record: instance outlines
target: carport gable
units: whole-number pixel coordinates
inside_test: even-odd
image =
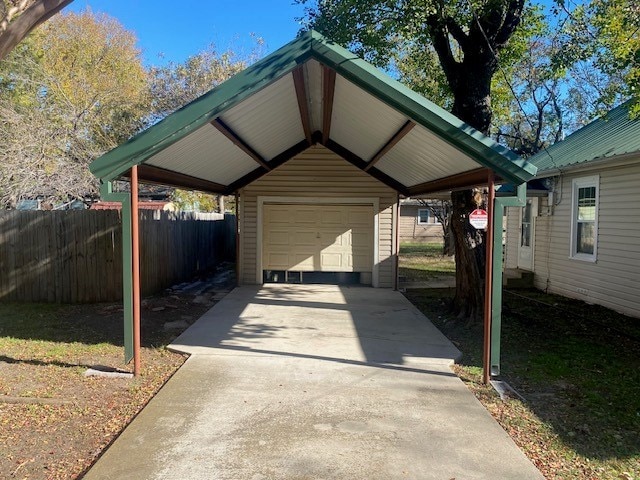
[[[221,194],[236,193],[293,158],[310,152],[315,155],[313,146],[319,144],[388,187],[384,221],[387,238],[378,245],[374,238],[372,265],[372,283],[376,285],[376,270],[385,261],[385,285],[392,286],[392,259],[397,253],[393,219],[397,217],[397,194],[415,195],[491,183],[494,175],[518,186],[534,177],[536,168],[439,107],[401,84],[358,57],[315,32],[309,31],[96,160],[89,167],[101,181],[103,194],[111,195],[112,180],[131,176],[132,192],[136,191],[138,180]],[[134,351],[139,352],[139,274],[124,266],[125,325],[132,319]],[[137,197],[134,193],[130,199],[132,235],[122,246],[126,265],[137,265]],[[257,222],[247,222],[246,210],[240,202],[241,221],[255,229]],[[259,274],[260,264],[251,266],[247,260],[248,275]],[[336,261],[351,252],[334,252]],[[123,211],[129,211],[122,193]],[[247,228],[240,237],[247,241]],[[376,251],[384,242],[385,252]],[[139,356],[134,371],[139,373]],[[130,335],[125,337],[129,352]],[[345,209],[337,207],[336,217]]]
[[[354,165],[405,196],[485,183],[489,169],[501,178],[519,185],[534,176],[535,168],[442,109],[404,86],[353,54],[312,31],[306,33],[90,164],[91,171],[104,182],[128,175],[132,166],[139,165],[140,180],[223,194],[232,194],[315,144],[322,144]]]

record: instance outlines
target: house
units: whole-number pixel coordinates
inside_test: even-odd
[[[442,213],[442,207],[439,201],[413,199],[409,198],[400,200],[399,225],[399,239],[400,243],[420,242],[421,243],[435,243],[442,244],[444,236],[442,225],[438,216],[433,213]]]
[[[505,267],[533,272],[534,284],[539,289],[601,305],[625,314],[640,318],[640,119],[630,119],[628,101],[528,160],[539,168],[536,182],[544,184],[545,188],[529,189],[526,208],[507,208],[507,232],[505,250]]]
[[[92,163],[91,170],[101,180],[106,197],[112,196],[110,183],[124,177],[218,194],[236,195],[238,216],[238,277],[240,284],[260,284],[267,282],[357,283],[387,288],[397,287],[399,198],[486,184],[490,172],[519,185],[535,176],[535,168],[495,142],[343,48],[312,31],[304,34]]]

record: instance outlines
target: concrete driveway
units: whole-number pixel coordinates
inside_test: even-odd
[[[337,479],[389,480],[394,479],[539,479],[543,477],[448,367],[460,353],[401,293],[381,289],[320,285],[267,285],[236,288],[185,332],[170,347],[193,355],[86,475],[85,479]]]

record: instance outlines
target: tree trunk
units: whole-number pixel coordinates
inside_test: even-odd
[[[467,74],[459,78],[453,91],[454,95],[454,103],[451,112],[463,121],[488,136],[492,119],[491,96],[491,79],[493,75],[493,68],[486,64],[492,60],[479,54],[477,59],[469,55],[462,64],[462,68]]]
[[[443,247],[443,256],[451,256],[455,255],[455,241],[452,230],[450,220],[444,232],[443,239],[444,240]]]
[[[460,317],[467,317],[472,321],[482,318],[484,297],[482,276],[484,272],[485,252],[484,235],[469,224],[468,215],[476,208],[480,208],[482,201],[480,195],[470,190],[452,192],[453,211],[451,223],[456,257],[456,294],[452,302],[452,311]],[[487,68],[485,74],[481,74],[476,66],[473,74],[462,77],[457,85],[452,112],[462,120],[487,135],[492,117],[490,97],[491,72]],[[467,68],[474,68],[471,64]]]
[[[483,262],[479,260],[479,256],[484,254],[484,244],[482,234],[469,224],[468,217],[471,211],[479,206],[481,197],[470,190],[452,192],[453,211],[451,221],[451,228],[454,240],[456,265],[456,293],[451,305],[453,313],[460,318],[464,317],[472,321],[482,318],[483,310],[483,289],[480,266]]]
[[[53,16],[74,0],[36,0],[29,6],[16,18],[5,26],[0,33],[0,60],[4,59],[18,43],[24,39],[29,33],[39,25]]]

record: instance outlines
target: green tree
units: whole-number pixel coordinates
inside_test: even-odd
[[[87,164],[102,153],[122,142],[141,127],[148,111],[148,97],[147,76],[141,62],[135,36],[115,20],[105,15],[95,15],[89,11],[80,14],[69,14],[57,16],[37,30],[2,62],[0,73],[0,181],[5,185],[0,201],[5,205],[12,205],[21,196],[44,196],[53,199],[82,198],[97,191],[96,181],[88,171]]]
[[[171,197],[172,203],[176,206],[178,210],[183,211],[212,212],[218,211],[218,204],[216,196],[200,192],[180,189],[175,189]]]
[[[532,7],[527,10],[527,15],[511,49],[511,58],[504,62],[500,72],[494,76],[492,87],[492,103],[494,111],[494,119],[490,130],[491,136],[524,157],[530,156],[561,139],[566,129],[571,129],[572,124],[567,115],[566,104],[568,96],[569,80],[565,71],[554,68],[553,61],[561,46],[541,7]]]
[[[297,0],[304,4],[312,4],[306,11],[307,25],[320,31],[336,42],[348,45],[352,50],[381,67],[393,66],[393,58],[411,58],[415,64],[424,61],[432,67],[437,57],[441,70],[440,77],[446,79],[446,85],[451,94],[450,110],[453,114],[485,134],[489,134],[493,114],[491,98],[492,83],[503,57],[508,61],[514,54],[509,52],[511,38],[517,33],[527,5],[525,0],[457,0],[449,3],[439,0],[424,1],[350,0]],[[478,318],[482,315],[481,267],[482,236],[468,224],[467,213],[478,205],[481,197],[470,191],[452,192],[453,211],[451,224],[455,242],[456,266],[456,294],[452,306],[459,316]],[[441,81],[437,76],[431,82],[431,90],[446,94],[446,90],[439,86]]]
[[[563,39],[563,47],[555,58],[556,68],[566,68],[576,79],[574,86],[576,103],[572,106],[579,111],[593,109],[601,113],[611,108],[622,100],[633,97],[637,100],[631,112],[636,116],[640,114],[640,4],[635,0],[594,0],[576,5],[573,9],[563,0],[557,0],[557,13],[568,17],[561,32]]]
[[[307,16],[306,25],[320,31],[336,42],[347,45],[356,53],[380,67],[389,67],[400,52],[407,52],[412,58],[427,59],[433,65],[432,53],[436,56],[447,85],[452,95],[451,111],[461,119],[484,133],[488,133],[492,118],[491,99],[491,84],[493,76],[499,68],[499,59],[509,47],[509,41],[516,31],[525,12],[525,0],[459,0],[452,2],[437,0],[428,1],[344,0],[298,0],[299,4],[312,4],[306,11]]]
[[[150,78],[151,106],[151,123],[155,122],[187,104],[212,89],[248,66],[262,56],[263,39],[256,37],[254,47],[248,55],[242,56],[230,49],[224,52],[220,53],[213,44],[206,49],[189,57],[182,63],[170,62],[164,66],[151,68],[149,74]]]

